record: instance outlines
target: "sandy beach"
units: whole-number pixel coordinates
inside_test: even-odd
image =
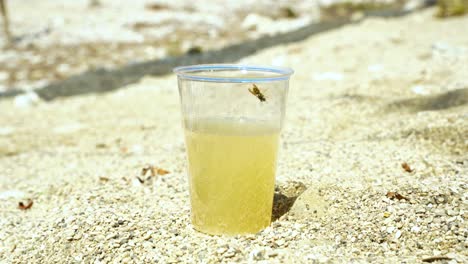
[[[303,41],[274,47],[242,59],[239,63],[287,66],[295,70],[290,85],[286,123],[283,133],[277,178],[277,220],[259,234],[232,237],[210,236],[194,231],[190,224],[190,210],[184,142],[179,105],[176,76],[146,77],[135,83],[109,93],[82,95],[45,102],[37,98],[17,97],[0,100],[0,263],[254,263],[431,263],[468,263],[468,231],[466,221],[468,214],[468,35],[464,33],[468,27],[468,16],[441,20],[434,18],[434,8],[397,18],[373,18],[313,36]],[[137,178],[147,165],[164,169],[169,174]],[[28,198],[34,201],[30,209],[18,209],[18,202],[27,203]]]

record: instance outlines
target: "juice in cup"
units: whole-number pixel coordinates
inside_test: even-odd
[[[268,226],[271,218],[278,142],[279,132],[269,125],[252,121],[240,122],[218,119],[199,120],[198,130],[186,130],[186,140],[188,152],[192,214],[192,223],[196,229],[212,234],[232,234],[255,233]]]
[[[280,133],[284,117],[286,99],[289,78],[292,73],[291,69],[285,68],[222,64],[178,67],[174,70],[178,76],[178,83],[186,141],[191,204],[191,217],[193,228],[204,233],[219,235],[233,235],[259,232],[270,224],[271,219],[276,166]]]

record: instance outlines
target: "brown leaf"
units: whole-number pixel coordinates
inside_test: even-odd
[[[157,3],[150,3],[145,6],[145,9],[153,11],[157,11],[167,9],[169,9],[169,7],[165,5]]]
[[[147,165],[147,166],[143,168],[141,172],[141,176],[145,176],[148,172],[150,172],[150,176],[153,177],[160,175],[165,175],[169,173],[171,173],[170,172],[161,168],[155,166],[149,165]]]
[[[165,175],[170,173],[170,172],[161,168],[157,168],[157,174],[160,175]]]
[[[422,262],[426,262],[431,263],[437,261],[447,260],[451,260],[451,258],[443,256],[433,256],[435,257],[430,257],[422,259]]]
[[[405,162],[403,163],[401,164],[403,165],[401,165],[404,170],[409,173],[413,172],[415,170],[411,169],[411,167]]]
[[[109,180],[109,178],[107,177],[101,176],[100,175],[99,180],[103,182],[108,182]]]
[[[18,208],[22,210],[27,210],[31,208],[33,204],[33,201],[30,199],[28,199],[26,203],[20,202],[19,203]]]
[[[404,199],[409,201],[410,200],[406,197],[402,195],[397,192],[388,192],[386,195],[387,198],[391,199],[395,199],[395,198],[399,200]]]

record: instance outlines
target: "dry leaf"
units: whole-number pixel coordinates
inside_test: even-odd
[[[391,199],[395,199],[395,198],[399,200],[404,199],[409,201],[410,200],[406,197],[402,195],[397,192],[388,192],[386,195],[387,198]]]
[[[157,11],[167,9],[169,9],[169,7],[165,5],[157,3],[150,3],[145,6],[145,9],[153,11]]]
[[[143,168],[141,172],[141,176],[145,176],[148,172],[150,172],[150,176],[153,177],[160,175],[165,175],[169,173],[171,173],[170,172],[161,168],[155,166],[149,165],[147,165],[147,166]]]
[[[435,257],[431,257],[422,259],[422,262],[429,262],[429,263],[438,261],[447,260],[447,261],[451,260],[451,258],[442,256],[433,256]]]
[[[160,175],[165,175],[170,173],[170,172],[161,168],[157,168],[157,174]]]
[[[411,169],[411,167],[405,162],[403,163],[401,164],[403,165],[401,165],[404,170],[409,173],[413,172],[415,170]]]
[[[109,178],[107,177],[101,176],[100,175],[99,180],[103,182],[108,182],[109,180]]]
[[[20,202],[19,203],[18,208],[22,210],[27,210],[31,208],[33,204],[33,201],[30,199],[28,199],[26,203]]]

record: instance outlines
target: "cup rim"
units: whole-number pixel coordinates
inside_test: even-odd
[[[181,66],[174,68],[173,71],[179,78],[191,80],[195,81],[210,82],[242,83],[263,82],[281,81],[288,80],[294,72],[291,68],[285,67],[256,65],[238,64],[200,64],[196,65]],[[227,71],[225,70],[242,71],[251,71],[271,73],[274,75],[269,76],[247,77],[233,77],[211,76],[206,76],[194,74],[200,72],[206,72]]]

